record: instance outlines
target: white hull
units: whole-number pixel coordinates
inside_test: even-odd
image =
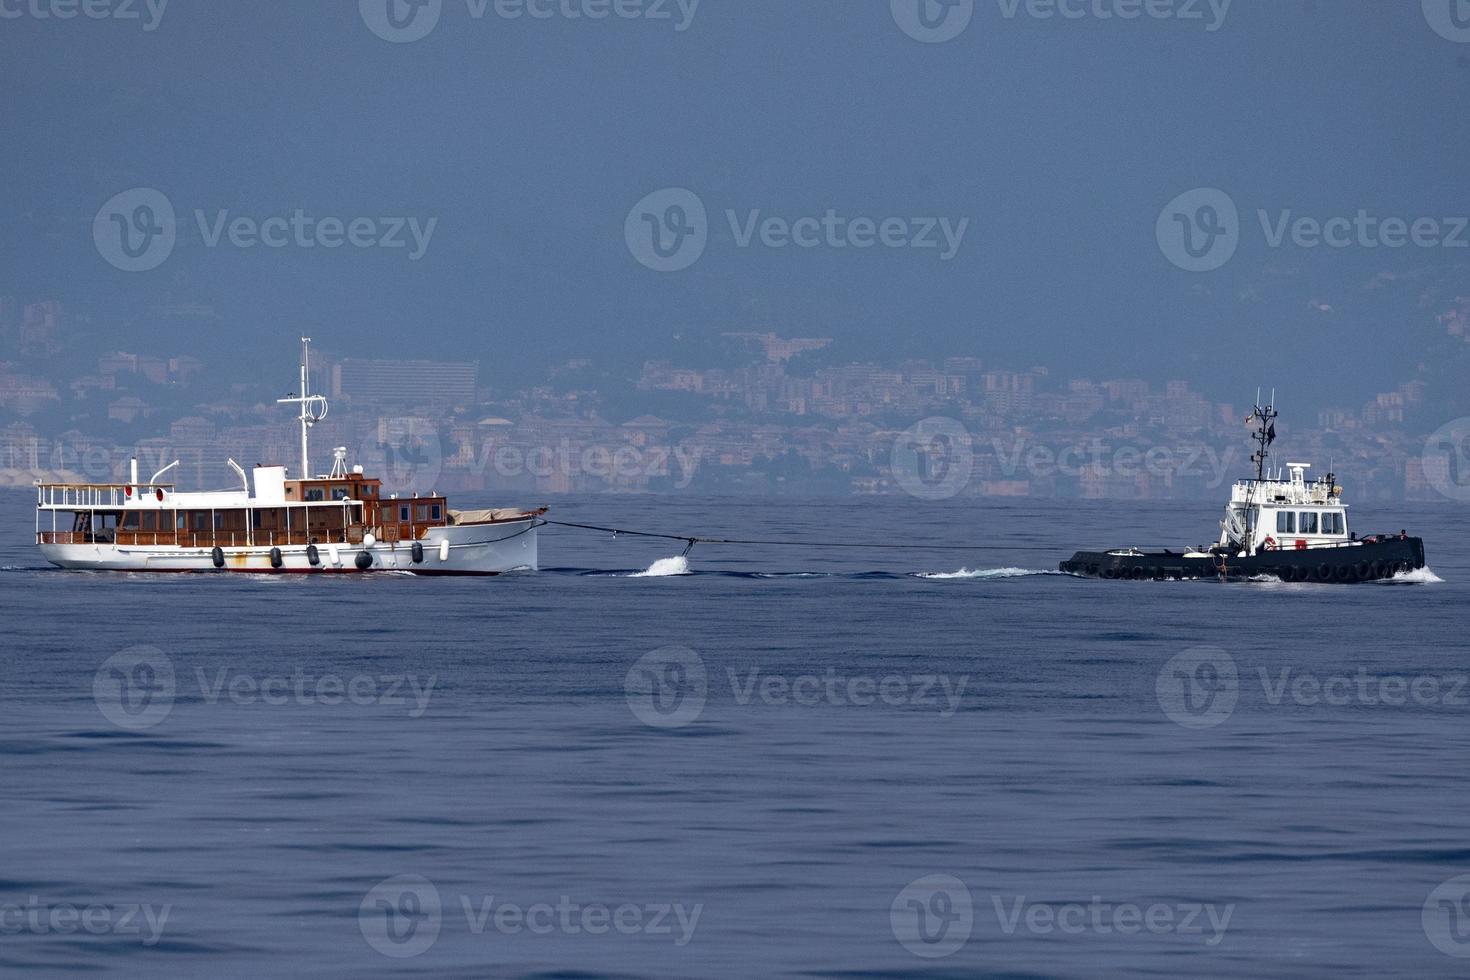
[[[40,551],[49,562],[68,569],[131,571],[135,572],[228,571],[255,573],[297,573],[398,571],[430,575],[489,575],[538,568],[536,519],[430,528],[420,541],[422,562],[413,562],[413,542],[361,544],[316,544],[318,564],[312,565],[307,545],[279,546],[280,566],[273,566],[271,545],[222,548],[224,564],[216,569],[212,549],[168,545],[62,544],[40,544]],[[365,568],[359,567],[359,555],[370,554],[372,562]]]

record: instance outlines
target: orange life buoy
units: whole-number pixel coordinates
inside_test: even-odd
[[[1273,537],[1267,536],[1264,540],[1263,545],[1268,550],[1277,550],[1277,543]]]

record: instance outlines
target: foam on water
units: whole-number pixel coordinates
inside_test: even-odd
[[[1442,584],[1445,580],[1436,575],[1427,565],[1422,568],[1395,575],[1391,578],[1382,581],[1389,584]]]
[[[688,558],[681,556],[658,559],[647,569],[641,572],[633,573],[628,577],[659,577],[687,575],[691,574]]]

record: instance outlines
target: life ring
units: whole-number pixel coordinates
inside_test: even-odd
[[[225,559],[223,551],[220,546],[214,546],[211,552],[211,560],[213,565],[216,569],[223,568],[225,564]]]
[[[1278,549],[1278,545],[1275,539],[1268,535],[1264,540],[1263,545],[1264,549],[1273,551]]]
[[[320,563],[320,557],[318,549],[315,544],[308,544],[306,551],[309,564],[314,567]]]
[[[271,566],[277,569],[281,568],[283,564],[283,559],[281,551],[279,547],[272,547],[269,554]]]

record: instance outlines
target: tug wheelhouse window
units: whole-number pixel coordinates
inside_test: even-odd
[[[1316,534],[1318,529],[1317,512],[1302,512],[1300,515],[1300,532],[1304,534]]]
[[[1277,533],[1284,534],[1290,534],[1295,533],[1295,512],[1287,511],[1277,511]]]
[[[1324,512],[1322,515],[1322,534],[1340,535],[1344,533],[1345,526],[1343,514],[1340,512]]]

